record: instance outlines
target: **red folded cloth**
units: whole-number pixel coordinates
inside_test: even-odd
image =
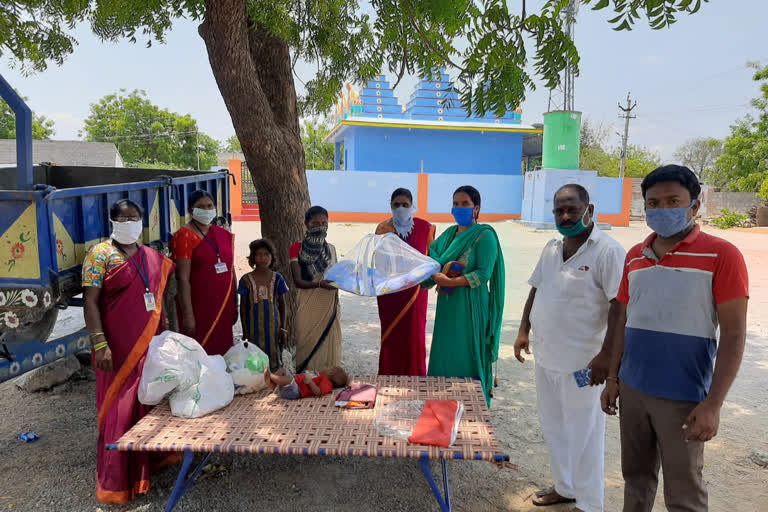
[[[463,412],[463,406],[460,402],[453,400],[427,400],[408,441],[415,444],[431,445],[445,447],[450,447],[455,441],[461,416]]]

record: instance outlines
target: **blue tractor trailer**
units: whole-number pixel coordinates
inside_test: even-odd
[[[187,199],[194,190],[204,189],[216,199],[218,215],[231,222],[229,207],[229,173],[225,171],[206,171],[74,166],[59,166],[53,162],[33,166],[32,153],[31,110],[14,90],[0,75],[0,95],[16,114],[16,167],[0,168],[0,382],[61,358],[90,348],[88,334],[84,327],[54,339],[52,335],[60,310],[72,307],[82,307],[81,268],[89,248],[110,237],[109,207],[117,200],[127,198],[141,205],[145,213],[141,242],[167,254],[168,243],[173,233],[187,221]]]

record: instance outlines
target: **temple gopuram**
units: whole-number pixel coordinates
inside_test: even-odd
[[[401,103],[385,75],[379,75],[369,81],[360,92],[349,83],[336,104],[335,126],[324,142],[335,144],[335,169],[351,171],[424,172],[443,173],[495,174],[520,174],[523,155],[523,141],[526,136],[540,137],[541,128],[522,124],[522,109],[509,110],[503,117],[496,117],[491,113],[481,116],[467,111],[463,106],[448,74],[442,68],[430,79],[424,78],[419,81],[406,103]]]

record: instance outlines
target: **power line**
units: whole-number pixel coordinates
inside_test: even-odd
[[[734,111],[737,109],[741,109],[751,107],[751,103],[742,103],[744,104],[728,105],[717,105],[693,107],[688,109],[669,111],[667,110],[655,113],[656,115],[646,116],[642,119],[649,121],[664,121],[676,118],[681,114],[702,114],[726,112]]]
[[[95,137],[94,140],[97,141],[105,141],[125,139],[139,139],[143,138],[147,139],[158,138],[170,137],[176,135],[195,134],[199,132],[196,130],[190,130],[188,131],[183,131],[165,132],[157,134],[138,134],[134,135],[114,136]]]

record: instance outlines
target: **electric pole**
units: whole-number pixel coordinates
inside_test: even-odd
[[[197,169],[199,172],[200,168],[200,151],[199,136],[199,132],[196,128],[196,145],[197,165]]]
[[[637,105],[637,102],[632,103],[629,91],[627,97],[627,103],[625,108],[619,102],[618,107],[622,113],[618,116],[625,119],[625,124],[624,133],[622,139],[622,147],[620,167],[619,174],[619,178],[623,178],[625,173],[629,126],[630,119],[636,118],[638,116],[631,114]]]

